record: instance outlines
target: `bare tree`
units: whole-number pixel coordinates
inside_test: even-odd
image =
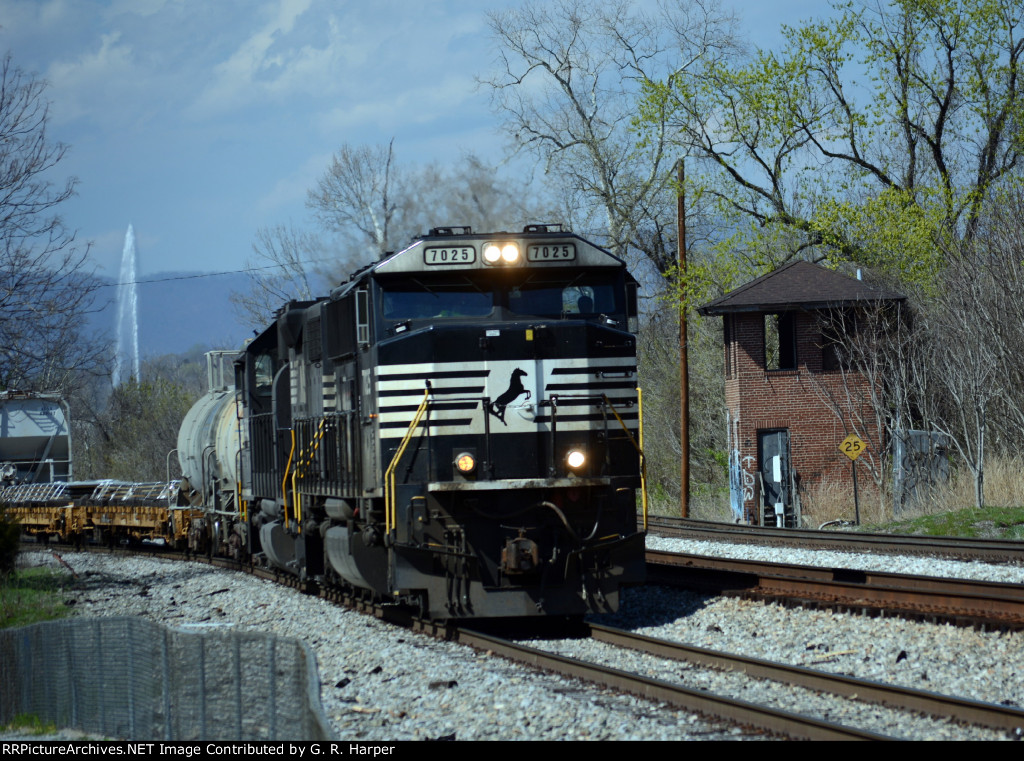
[[[810,374],[809,379],[817,394],[841,422],[845,433],[857,435],[867,446],[857,461],[857,466],[868,473],[875,487],[875,493],[882,507],[888,495],[888,483],[892,473],[892,439],[912,426],[912,419],[921,425],[921,415],[928,413],[917,404],[921,383],[930,378],[930,368],[922,364],[922,333],[910,318],[910,310],[901,301],[880,301],[856,307],[838,308],[819,314],[823,372]]]
[[[331,164],[314,189],[309,191],[307,204],[324,230],[359,237],[374,255],[370,258],[378,258],[393,248],[396,218],[403,210],[403,199],[398,189],[402,178],[394,165],[393,138],[387,146],[355,146],[345,145],[334,155]]]
[[[83,316],[91,310],[99,283],[88,268],[88,249],[74,246],[74,233],[65,228],[58,213],[59,206],[74,194],[76,181],[73,177],[56,186],[49,178],[68,150],[63,144],[51,142],[47,136],[48,104],[45,98],[45,83],[23,72],[7,56],[0,66],[0,388],[31,388],[69,392],[78,384],[83,373],[98,368],[100,355],[84,336]]]
[[[282,302],[315,298],[346,278],[352,270],[381,257],[434,227],[457,225],[487,232],[520,229],[527,222],[550,219],[551,214],[535,201],[521,181],[502,176],[497,169],[470,153],[454,164],[398,165],[391,141],[387,146],[342,146],[306,200],[316,224],[311,231],[287,225],[261,229],[253,246],[255,257],[248,263],[255,270],[248,293],[232,293],[232,300],[242,318],[256,329],[265,326]]]
[[[233,292],[231,299],[241,318],[255,328],[261,328],[271,320],[275,311],[286,301],[311,299],[340,280],[354,267],[381,257],[392,247],[404,195],[398,188],[400,171],[394,166],[393,139],[387,146],[342,146],[334,155],[326,171],[307,195],[307,205],[314,217],[317,232],[284,225],[260,229],[253,245],[254,257],[247,263],[253,271],[248,292]]]
[[[453,164],[401,165],[396,160],[392,142],[385,146],[343,146],[335,155],[329,168],[310,192],[307,204],[322,229],[339,237],[339,241],[351,247],[364,249],[370,258],[379,258],[433,227],[451,225],[470,226],[479,231],[496,231],[533,221],[539,204],[527,200],[530,196],[521,182],[500,176],[498,170],[470,152]]]
[[[955,262],[947,269],[943,291],[932,309],[933,347],[939,355],[934,355],[934,374],[938,385],[945,393],[945,414],[933,424],[934,428],[947,435],[973,476],[976,508],[984,506],[984,478],[989,422],[994,403],[999,394],[1010,389],[1002,388],[996,376],[998,369],[992,342],[978,334],[983,327],[971,313],[990,288],[988,272],[963,268],[963,262]]]
[[[1024,189],[1016,185],[1000,190],[995,201],[987,206],[980,219],[977,241],[965,263],[971,267],[990,273],[979,293],[980,298],[963,317],[978,325],[979,337],[988,343],[996,372],[997,395],[993,401],[993,414],[990,419],[996,445],[1017,451],[1024,434],[1024,396],[1019,392],[1024,386],[1024,260]]]
[[[324,259],[324,244],[315,234],[280,225],[269,228],[261,228],[253,245],[255,256],[248,264],[255,270],[250,280],[250,289],[246,292],[234,292],[229,296],[242,320],[257,329],[269,323],[278,307],[290,300],[307,300],[313,298],[317,289],[325,285],[316,272],[316,263]]]
[[[675,310],[652,310],[644,318],[638,338],[638,369],[643,390],[647,473],[656,510],[663,509],[670,514],[678,514],[681,475],[679,465],[681,453],[678,342],[678,327]],[[724,495],[728,487],[726,432],[723,413],[724,381],[721,364],[722,328],[719,318],[698,317],[690,323],[690,424],[692,509],[694,516],[710,519],[723,519],[726,512]]]
[[[449,225],[466,225],[479,232],[517,231],[530,222],[564,221],[559,213],[544,206],[544,195],[533,192],[520,180],[503,175],[494,167],[470,152],[453,165],[445,165],[436,162],[408,173],[405,190],[407,197],[404,221],[409,236],[433,227]]]
[[[517,150],[530,152],[542,162],[545,173],[563,191],[584,203],[583,216],[590,225],[602,227],[613,254],[625,256],[630,246],[636,247],[663,273],[669,270],[675,256],[663,235],[674,218],[675,201],[671,174],[678,155],[668,145],[666,112],[649,111],[642,140],[633,129],[642,82],[669,77],[705,58],[716,58],[733,48],[733,19],[712,3],[664,3],[657,14],[649,14],[627,0],[596,4],[579,0],[559,0],[551,3],[529,2],[517,9],[489,14],[492,35],[499,48],[498,71],[481,81],[492,89],[494,103]]]
[[[1018,426],[1020,361],[1024,347],[1024,328],[1012,320],[1014,312],[1024,315],[1024,296],[1012,293],[1013,283],[1024,283],[1019,250],[1002,249],[988,236],[1012,237],[1019,223],[997,212],[1007,225],[990,225],[990,215],[974,239],[957,243],[944,253],[947,263],[930,290],[917,293],[908,308],[884,307],[859,309],[854,320],[849,312],[837,312],[822,326],[827,350],[835,353],[834,371],[814,380],[820,394],[847,426],[870,445],[862,459],[882,494],[893,471],[891,446],[898,437],[913,449],[909,431],[937,433],[970,472],[974,485],[974,506],[983,507],[986,459],[991,455],[990,429],[1012,432],[1006,440],[1015,442],[1021,430]]]

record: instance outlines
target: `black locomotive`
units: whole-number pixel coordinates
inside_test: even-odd
[[[288,303],[234,362],[242,425],[239,507],[253,533],[240,539],[272,564],[309,577],[327,577],[379,597],[414,604],[432,618],[577,614],[617,609],[620,585],[642,581],[644,536],[637,528],[636,494],[641,485],[640,423],[635,342],[636,284],[620,259],[558,226],[529,225],[522,233],[475,235],[467,228],[441,228],[358,272],[326,299]]]
[[[637,527],[636,492],[643,487],[641,422],[635,345],[636,285],[620,259],[560,227],[532,225],[520,233],[473,235],[468,228],[441,228],[358,272],[324,300],[288,303],[243,352],[209,352],[210,390],[187,414],[178,435],[182,479],[166,483],[76,482],[38,477],[53,448],[31,430],[5,432],[1,451],[17,454],[34,475],[0,486],[0,503],[10,504],[25,531],[38,535],[109,542],[155,540],[198,551],[264,561],[296,575],[354,588],[371,597],[414,605],[431,618],[568,615],[617,609],[621,585],[643,581],[645,536]],[[7,412],[17,400],[0,402]]]

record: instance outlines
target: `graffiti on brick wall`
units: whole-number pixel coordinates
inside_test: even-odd
[[[742,486],[743,502],[754,499],[754,492],[755,476],[751,469],[751,465],[756,466],[756,458],[749,455],[742,458]]]
[[[746,503],[754,499],[754,494],[756,458],[752,456],[740,457],[739,449],[732,449],[730,456],[729,478],[730,482],[730,506],[736,521],[743,520],[746,513]]]

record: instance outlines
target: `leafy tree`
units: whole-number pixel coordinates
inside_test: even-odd
[[[166,459],[169,452],[176,448],[178,431],[182,420],[195,400],[195,396],[185,391],[181,386],[162,378],[142,382],[131,380],[114,389],[105,412],[100,418],[97,441],[100,451],[95,458],[100,464],[100,471],[104,477],[130,481],[160,481],[166,479]]]
[[[112,478],[129,481],[163,481],[167,476],[166,468],[168,452],[176,448],[178,431],[185,415],[197,398],[207,390],[205,348],[197,346],[185,354],[160,356],[145,360],[142,367],[143,381],[133,379],[114,389],[95,383],[90,393],[80,392],[72,401],[75,469],[77,478]]]
[[[715,59],[646,83],[647,95],[638,124],[645,133],[659,133],[666,111],[677,142],[700,170],[690,173],[693,194],[712,200],[726,225],[732,230],[721,249],[742,252],[749,267],[758,272],[794,256],[869,264],[915,282],[924,282],[942,264],[938,248],[944,241],[969,239],[976,235],[982,209],[994,189],[1016,170],[1020,157],[1024,99],[1020,87],[1020,61],[1024,48],[1021,6],[1010,0],[894,0],[889,3],[843,4],[837,17],[783,29],[787,43],[779,53],[760,51],[742,62]]]
[[[0,387],[68,392],[80,382],[85,372],[96,369],[102,355],[83,336],[83,316],[92,309],[98,283],[88,270],[88,249],[74,246],[74,234],[65,228],[58,213],[59,206],[74,194],[76,180],[72,178],[59,185],[50,180],[68,149],[63,144],[51,142],[47,136],[48,104],[45,98],[45,83],[21,71],[8,56],[0,64]]]
[[[681,490],[680,394],[679,335],[675,311],[652,310],[644,319],[638,337],[638,360],[643,392],[648,481],[654,489],[656,511],[678,515]],[[699,318],[690,322],[688,334],[689,351],[691,516],[709,519],[724,519],[728,477],[726,466],[726,429],[723,416],[724,377],[721,364],[722,331],[720,318]]]

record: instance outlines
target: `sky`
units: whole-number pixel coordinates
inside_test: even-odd
[[[486,12],[518,5],[488,0],[117,0],[0,0],[0,51],[6,51],[16,65],[48,81],[49,137],[70,147],[54,179],[78,177],[77,196],[62,207],[64,221],[90,249],[98,274],[117,277],[127,224],[134,225],[140,277],[166,271],[232,272],[245,268],[258,228],[281,224],[310,224],[305,197],[341,144],[381,144],[394,137],[397,160],[412,163],[455,161],[469,150],[496,163],[507,147],[486,91],[475,80],[491,70],[495,57],[486,24]],[[819,16],[827,7],[818,0],[737,1],[733,4],[750,43],[770,49],[780,41],[779,25]]]

